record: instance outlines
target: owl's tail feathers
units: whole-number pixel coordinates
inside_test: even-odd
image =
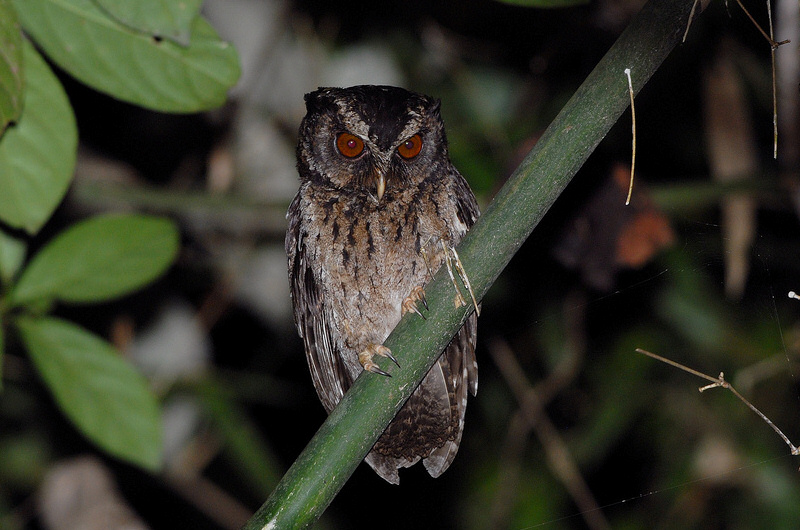
[[[450,465],[454,459],[458,450],[460,441],[460,431],[458,438],[452,441],[446,441],[443,446],[433,451],[428,457],[423,460],[423,464],[425,468],[432,477],[436,478],[442,474]]]
[[[399,485],[399,475],[398,471],[401,467],[405,468],[413,465],[419,461],[421,457],[416,457],[412,459],[389,457],[372,451],[367,456],[365,460],[380,477],[392,484]]]
[[[419,456],[410,459],[386,456],[371,450],[365,460],[381,478],[392,484],[400,485],[398,469],[412,466],[420,460]],[[423,458],[423,465],[431,477],[436,478],[446,471],[456,456],[459,446],[463,430],[459,429],[456,439],[446,441],[443,446],[433,450],[427,457]]]

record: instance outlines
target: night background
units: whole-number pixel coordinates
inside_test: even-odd
[[[720,373],[795,443],[800,443],[800,301],[787,295],[800,289],[800,7],[791,0],[772,4],[775,39],[793,41],[777,49],[778,157],[773,159],[771,47],[736,2],[712,2],[636,98],[637,152],[633,203],[625,207],[631,160],[631,111],[618,121],[484,298],[478,325],[479,394],[469,400],[461,447],[450,469],[434,480],[419,465],[400,471],[401,486],[389,485],[362,463],[315,527],[324,529],[399,528],[476,529],[696,529],[797,528],[800,523],[800,462],[773,429],[726,389],[697,390],[709,382],[635,352],[643,348],[715,377]],[[75,111],[80,139],[75,176],[66,197],[39,234],[27,239],[31,255],[73,222],[102,212],[143,212],[173,218],[180,230],[181,252],[168,272],[141,291],[101,305],[56,304],[54,312],[109,340],[146,376],[162,407],[165,443],[162,470],[153,474],[100,451],[61,413],[23,348],[13,338],[6,340],[0,401],[0,529],[67,529],[71,510],[57,492],[81,491],[89,498],[110,498],[131,528],[237,529],[259,507],[324,420],[292,318],[283,241],[286,209],[298,186],[294,151],[306,93],[324,85],[393,84],[440,98],[453,162],[485,208],[551,121],[642,6],[639,1],[599,0],[569,8],[539,9],[488,0],[385,3],[259,0],[206,0],[202,13],[239,54],[243,76],[220,109],[198,114],[167,114],[146,110],[95,91],[54,67]],[[766,4],[745,1],[746,10],[768,31]],[[544,406],[545,418],[533,424],[525,411],[532,398]],[[99,518],[92,528],[123,528]]]

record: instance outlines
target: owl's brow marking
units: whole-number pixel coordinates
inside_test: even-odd
[[[361,116],[355,111],[350,108],[342,101],[337,101],[337,105],[340,110],[343,124],[348,128],[351,133],[359,136],[365,140],[369,139],[368,134],[369,128]]]
[[[398,140],[396,147],[400,145],[404,142],[408,140],[413,135],[418,133],[421,127],[420,119],[421,117],[419,113],[415,111],[409,111],[410,118],[399,135]]]

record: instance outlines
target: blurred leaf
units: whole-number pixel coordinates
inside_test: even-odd
[[[231,461],[259,494],[267,495],[273,489],[280,479],[280,472],[276,463],[276,459],[254,425],[236,402],[231,393],[223,384],[208,377],[196,385],[195,389],[207,413],[211,418],[224,441],[225,449]]]
[[[162,274],[174,260],[179,247],[178,232],[174,224],[168,219],[138,215],[106,215],[88,219],[73,226],[60,234],[37,254],[22,274],[10,297],[12,305],[26,304],[43,299],[55,299],[75,303],[102,301],[122,296],[142,287]]]
[[[81,432],[110,454],[151,470],[157,470],[161,463],[161,442],[162,438],[159,407],[143,376],[127,363],[109,343],[72,323],[51,317],[23,317],[15,321],[22,339],[32,359],[59,406]]]
[[[32,234],[37,232],[48,219],[65,194],[73,174],[77,141],[77,129],[70,104],[60,84],[49,67],[29,42],[25,41],[23,47],[26,69],[27,89],[25,93],[25,110],[17,124],[8,128],[0,142],[0,220],[15,228],[21,228]]]
[[[183,46],[188,46],[190,42],[192,24],[199,12],[203,0],[92,0],[116,20],[127,26],[152,35],[172,40]]]
[[[4,326],[3,315],[4,314],[0,313],[0,391],[3,387],[3,372],[2,374],[4,351],[5,346],[4,339]]]
[[[52,448],[52,443],[42,431],[29,430],[21,432],[15,429],[6,431],[0,441],[0,453],[3,457],[0,461],[0,480],[7,491],[16,487],[33,491],[39,487],[45,473],[53,461]],[[22,527],[11,526],[9,530]],[[9,399],[7,395],[3,399]]]
[[[494,67],[472,67],[465,70],[459,78],[459,89],[465,102],[464,111],[468,113],[471,121],[476,123],[471,124],[470,129],[484,131],[490,141],[495,142],[499,140],[506,141],[505,136],[512,120],[518,117],[519,100],[525,89],[525,81],[519,76],[502,69]],[[492,94],[492,98],[486,98],[486,94]]]
[[[568,7],[588,4],[590,0],[495,0],[502,3],[523,7],[536,8],[555,8]]]
[[[27,247],[23,241],[19,240],[0,230],[0,285],[9,285],[17,273],[24,260]]]
[[[238,79],[240,73],[237,54],[233,46],[220,40],[213,28],[201,17],[196,17],[192,24],[190,45],[186,47],[133,30],[110,18],[90,0],[14,0],[23,27],[57,64],[79,80],[116,98],[151,109],[167,112],[196,112],[216,107],[224,103],[228,91]]]
[[[24,77],[23,60],[22,37],[16,13],[9,0],[0,0],[0,136],[9,123],[19,119],[22,109]]]

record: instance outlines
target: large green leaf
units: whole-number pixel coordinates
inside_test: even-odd
[[[26,244],[22,241],[13,237],[0,229],[0,286],[7,287],[11,282],[17,273],[24,260],[27,248]]]
[[[14,0],[23,27],[58,65],[83,82],[116,98],[149,108],[167,112],[195,112],[219,106],[224,102],[229,88],[236,82],[240,73],[236,51],[231,45],[220,40],[213,28],[199,15],[192,23],[190,46],[184,47],[167,40],[161,40],[127,27],[110,17],[90,0]]]
[[[26,88],[24,98],[24,111],[17,124],[8,128],[0,140],[0,220],[15,228],[21,228],[30,233],[36,233],[49,218],[65,194],[73,175],[77,144],[77,128],[70,104],[60,84],[49,67],[29,42],[25,41],[23,47],[26,76]]]
[[[179,245],[178,230],[169,219],[138,215],[104,215],[82,221],[61,233],[38,253],[24,271],[10,295],[11,304],[18,305],[53,299],[76,303],[102,301],[122,296],[142,287],[163,273],[175,258]]]
[[[0,0],[0,136],[9,123],[18,119],[22,110],[23,89],[24,81],[22,38],[16,13],[9,0]]]
[[[191,27],[194,19],[198,14],[203,0],[94,0],[98,5],[114,18],[125,25],[152,35],[172,40],[183,46],[190,45]]]
[[[151,470],[157,470],[161,463],[162,437],[159,407],[144,377],[122,358],[110,344],[75,324],[51,317],[21,317],[16,322],[23,341],[34,363],[62,411],[86,436],[106,451],[113,455]]]

